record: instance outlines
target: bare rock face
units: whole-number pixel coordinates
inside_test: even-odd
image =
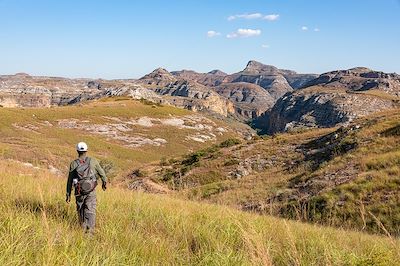
[[[101,97],[102,93],[97,87],[88,87],[88,80],[80,79],[51,78],[47,77],[32,77],[26,74],[16,74],[18,75],[0,76],[0,105],[7,107],[48,107],[51,105],[63,105],[75,103],[84,100],[93,99]]]
[[[219,86],[215,87],[215,91],[220,95],[228,99],[233,102],[236,114],[244,118],[244,119],[251,118],[255,118],[259,116],[274,105],[275,100],[266,90],[259,86],[254,84],[246,83],[224,83]]]
[[[190,70],[186,70],[171,72],[172,75],[178,79],[201,84],[214,89],[218,94],[234,103],[235,111],[235,116],[241,120],[250,120],[259,116],[273,105],[277,99],[284,95],[284,94],[300,87],[305,83],[318,76],[316,75],[308,75],[298,74],[293,71],[279,69],[273,66],[263,64],[256,61],[250,61],[244,70],[235,74],[229,75],[219,70],[214,70],[207,73],[200,73]]]
[[[145,99],[157,103],[166,104],[198,111],[209,111],[225,117],[234,113],[233,103],[219,95],[211,89],[195,82],[179,81],[171,74],[164,69],[159,68],[139,80],[102,80],[74,79],[47,77],[32,77],[26,74],[21,74],[6,76],[0,76],[0,105],[6,107],[49,107],[53,105],[62,105],[73,104],[87,100],[113,96],[125,96],[137,99]]]
[[[163,96],[170,96],[173,98],[166,98],[166,101],[173,105],[196,111],[207,110],[218,114],[226,117],[227,116],[234,113],[233,103],[227,99],[222,97],[211,89],[195,82],[182,81],[178,81],[168,85],[164,87],[155,89],[155,92]]]
[[[225,77],[227,76],[227,74],[219,70],[214,70],[207,73],[200,73],[190,70],[183,70],[181,71],[175,71],[171,73],[176,77],[176,78],[199,83],[205,86],[211,87],[220,85]]]
[[[243,82],[250,83],[258,85],[268,91],[269,94],[276,100],[278,99],[288,92],[290,92],[298,88],[303,84],[316,77],[316,75],[310,74],[297,74],[296,72],[288,70],[282,70],[270,65],[265,65],[259,62],[255,61],[249,61],[245,69],[238,73],[227,76],[224,80],[224,82],[236,83],[237,82]]]
[[[235,112],[232,102],[222,97],[210,88],[202,84],[218,84],[218,79],[222,79],[224,74],[219,72],[209,73],[199,73],[192,71],[186,70],[169,73],[166,69],[158,68],[151,73],[139,79],[138,83],[161,97],[162,98],[158,102],[184,108],[195,111],[209,111],[225,117],[229,116]],[[153,95],[150,100],[154,99]]]
[[[280,74],[278,69],[276,67],[265,65],[255,61],[250,61],[244,70],[238,73],[229,76],[223,81],[231,83],[248,83],[255,84],[267,90],[270,95],[275,99],[279,98],[288,92],[293,91],[293,89],[284,77]]]
[[[105,96],[125,96],[138,100],[144,99],[155,103],[164,103],[164,101],[162,97],[152,90],[141,86],[139,85],[125,85],[127,86],[117,87],[112,87],[107,89],[104,93]]]
[[[139,79],[139,82],[146,85],[161,86],[167,85],[177,80],[171,73],[166,70],[162,68],[159,68]]]
[[[307,82],[308,87],[287,94],[276,102],[272,109],[268,111],[263,115],[255,120],[255,124],[266,133],[270,134],[302,128],[317,127],[330,127],[338,125],[347,124],[357,118],[388,109],[399,107],[400,97],[400,79],[399,75],[373,71],[366,68],[353,68],[355,69],[335,71],[323,74],[314,80]]]
[[[359,91],[378,90],[389,94],[395,96],[400,96],[400,75],[393,73],[387,73],[376,71],[371,70],[367,68],[359,67],[346,70],[342,70],[334,71],[322,74],[317,78],[306,83],[304,87],[308,87],[318,85],[320,86],[337,88],[344,87],[352,91]]]

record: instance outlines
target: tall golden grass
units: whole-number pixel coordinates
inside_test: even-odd
[[[167,196],[143,194],[117,188],[111,187],[106,192],[98,191],[98,205],[97,228],[94,237],[90,238],[81,231],[77,222],[74,204],[67,205],[64,201],[64,193],[65,179],[56,177],[44,170],[37,170],[22,165],[18,162],[7,160],[0,162],[0,265],[398,265],[400,261],[399,249],[400,243],[395,239],[299,223],[276,218],[245,213],[221,206],[184,201]]]

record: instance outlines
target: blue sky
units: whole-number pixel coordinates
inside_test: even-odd
[[[220,69],[229,73],[240,71],[249,60],[253,59],[282,68],[295,70],[301,73],[320,73],[336,69],[344,69],[356,66],[364,66],[383,71],[400,73],[400,0],[185,0],[153,0],[139,1],[117,0],[112,1],[90,0],[0,0],[0,74],[10,74],[21,72],[37,75],[102,78],[137,78],[160,66],[170,70],[191,69],[201,72],[207,72],[213,69]]]

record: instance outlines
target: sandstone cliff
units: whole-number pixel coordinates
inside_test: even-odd
[[[211,89],[195,82],[180,81],[164,69],[160,68],[138,80],[105,80],[73,79],[49,77],[35,77],[23,74],[0,76],[0,105],[6,107],[49,107],[53,105],[63,105],[74,104],[83,101],[105,97],[116,96],[124,96],[131,97],[135,99],[145,99],[157,103],[161,103],[198,111],[209,111],[225,117],[235,113],[232,102],[222,97]]]
[[[214,70],[207,73],[199,73],[189,70],[185,70],[172,72],[173,76],[179,79],[199,83],[206,86],[214,88],[215,91],[223,97],[232,101],[235,107],[235,115],[242,120],[248,120],[256,118],[271,107],[275,102],[278,99],[286,93],[297,89],[318,76],[313,74],[299,74],[290,70],[282,70],[270,65],[265,65],[256,61],[249,61],[245,69],[237,73],[230,75],[218,70]]]
[[[187,109],[198,111],[203,110],[208,110],[226,117],[227,116],[234,113],[233,103],[229,100],[222,97],[214,91],[207,87],[195,82],[183,81],[177,81],[166,86],[159,88],[155,89],[155,93],[165,96],[169,96],[171,97],[164,99],[168,102],[176,106],[183,107]]]
[[[288,70],[282,70],[270,65],[265,65],[259,62],[255,61],[249,61],[246,67],[243,71],[227,76],[224,80],[224,82],[229,82],[233,83],[238,82],[243,82],[255,84],[260,86],[269,92],[269,94],[277,100],[284,95],[284,94],[300,87],[305,83],[315,78],[317,76],[313,74],[297,74],[296,72]]]
[[[219,70],[214,70],[207,73],[200,73],[190,70],[184,70],[180,71],[177,71],[171,72],[176,78],[185,80],[192,81],[199,83],[203,85],[211,87],[220,85],[225,77],[227,76],[227,74]]]
[[[52,78],[48,77],[34,77],[24,74],[25,75],[18,74],[16,75],[0,76],[0,105],[7,107],[47,107],[51,105],[65,105],[74,103],[85,100],[98,98],[102,96],[102,90],[94,86],[89,86],[89,80],[81,79]]]
[[[232,101],[234,105],[236,115],[245,119],[250,118],[255,118],[259,116],[274,105],[275,99],[270,95],[268,91],[259,86],[255,84],[245,83],[240,82],[236,83],[224,83],[219,86],[215,87],[215,91],[220,95]]]
[[[272,134],[278,132],[288,131],[299,128],[318,127],[330,127],[351,122],[355,119],[376,112],[398,107],[400,100],[400,76],[396,74],[389,74],[375,71],[365,68],[354,68],[354,69],[335,71],[323,74],[317,78],[307,83],[305,88],[287,94],[276,102],[273,108],[255,120],[256,126],[266,133]]]

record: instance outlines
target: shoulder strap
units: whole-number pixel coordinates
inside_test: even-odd
[[[78,164],[78,165],[82,165],[82,164],[86,163],[90,164],[91,160],[91,159],[90,157],[86,157],[85,160],[80,160],[82,159],[78,158],[75,160]]]

